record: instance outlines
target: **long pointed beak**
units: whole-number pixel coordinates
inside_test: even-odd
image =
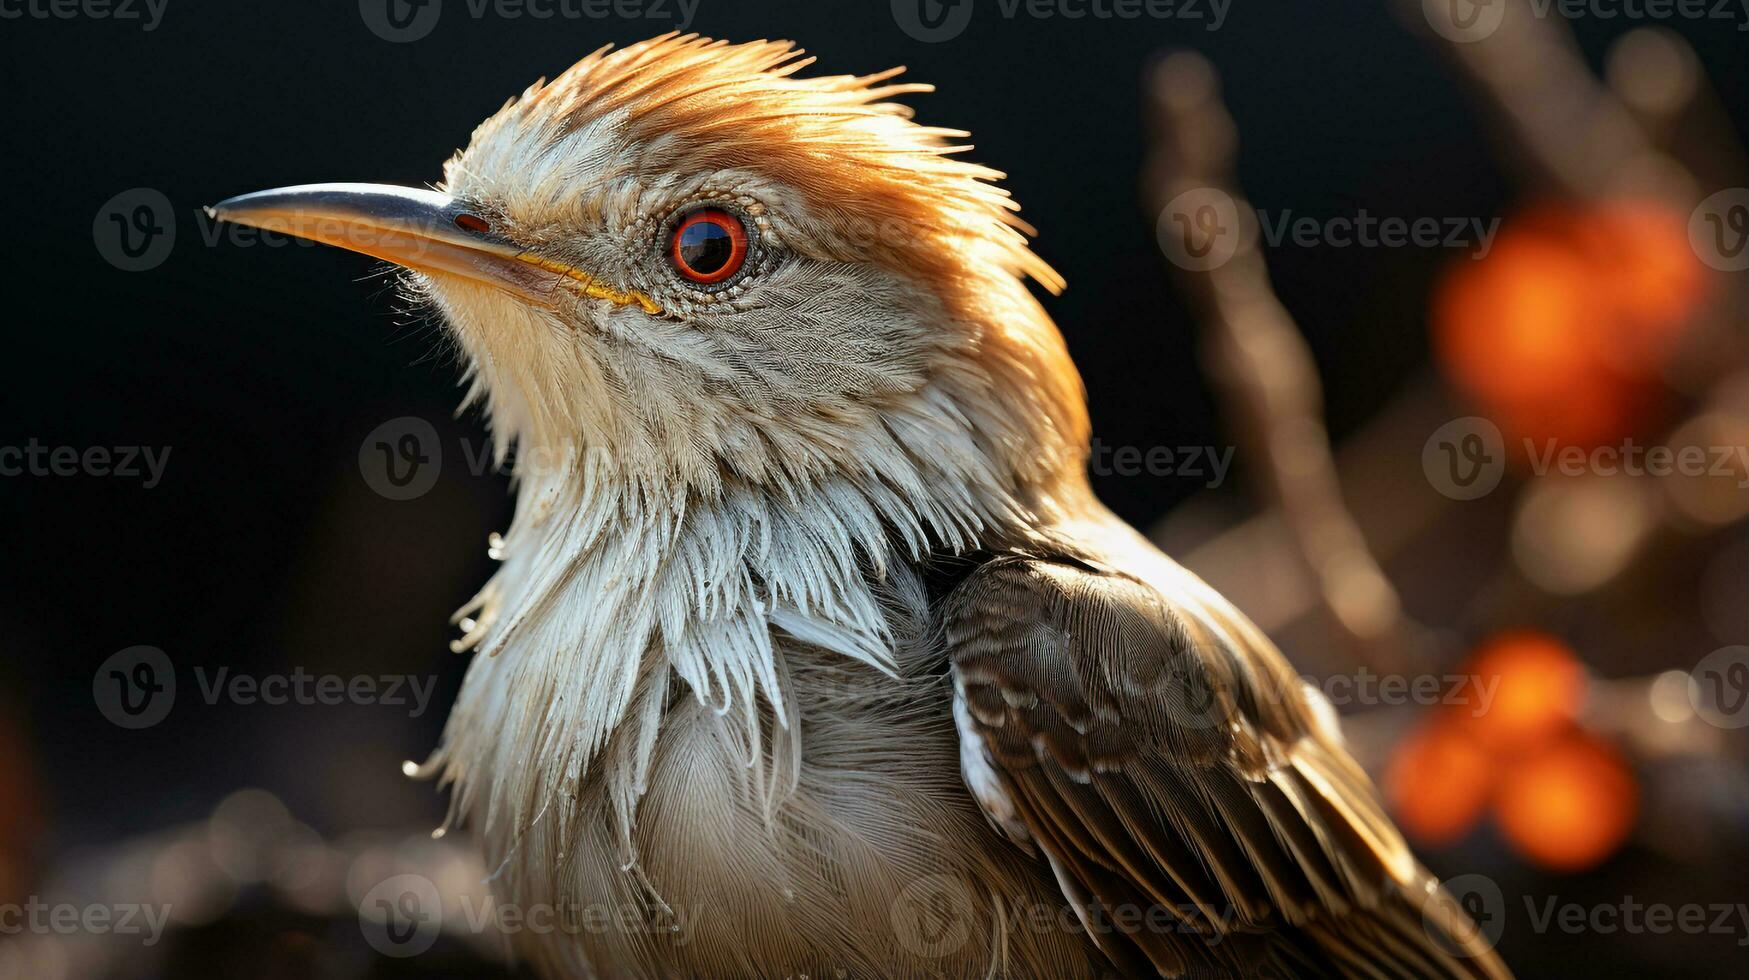
[[[278,188],[233,197],[207,209],[212,218],[306,239],[366,254],[427,274],[453,276],[501,289],[535,303],[552,307],[563,294],[576,293],[625,305],[637,305],[652,315],[660,312],[660,306],[642,292],[612,288],[582,270],[538,255],[498,234],[487,219],[468,209],[465,203],[437,191],[377,184],[331,183]]]

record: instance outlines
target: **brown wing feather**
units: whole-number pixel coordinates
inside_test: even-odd
[[[1096,942],[1126,971],[1147,963],[1164,976],[1509,977],[1502,963],[1458,923],[1426,910],[1439,892],[1384,814],[1366,777],[1320,720],[1287,662],[1238,611],[1201,586],[1170,598],[1152,584],[1075,560],[1005,555],[981,566],[945,600],[943,618],[962,716],[1029,840],[1041,848]],[[1140,929],[1096,921],[1127,908],[1153,910]]]

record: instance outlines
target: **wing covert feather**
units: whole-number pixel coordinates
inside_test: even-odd
[[[1166,910],[1172,929],[1136,929],[1093,937],[1120,967],[1137,956],[1165,977],[1227,972],[1252,976],[1509,977],[1479,938],[1426,909],[1441,892],[1386,817],[1367,778],[1319,718],[1298,675],[1241,613],[1204,588],[1171,598],[1148,582],[1075,559],[1007,555],[981,565],[943,602],[942,615],[963,735],[998,777],[1010,834],[1017,819],[1028,844],[1038,844],[1084,922],[1127,906]]]

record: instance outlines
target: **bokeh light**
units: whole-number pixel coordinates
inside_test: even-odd
[[[1497,796],[1497,818],[1502,832],[1511,845],[1526,858],[1550,870],[1570,872],[1592,867],[1613,853],[1630,833],[1638,810],[1638,794],[1635,781],[1619,752],[1609,742],[1588,733],[1573,732],[1519,761],[1503,774]]]
[[[1477,824],[1488,802],[1493,780],[1490,759],[1471,737],[1454,725],[1432,721],[1424,724],[1398,744],[1383,777],[1385,795],[1403,830],[1418,843],[1430,846],[1444,846],[1460,840]]]
[[[1520,456],[1523,439],[1593,447],[1641,431],[1656,415],[1665,394],[1662,372],[1706,292],[1706,271],[1688,246],[1683,219],[1660,204],[1627,200],[1586,207],[1543,206],[1510,220],[1485,258],[1455,262],[1434,297],[1432,315],[1435,349],[1446,378],[1504,429],[1510,449]]]
[[[1492,699],[1486,711],[1474,717],[1470,726],[1478,738],[1492,750],[1528,749],[1572,724],[1584,702],[1586,683],[1584,668],[1569,648],[1557,638],[1538,631],[1522,630],[1498,634],[1478,648],[1463,671],[1485,689],[1492,685]]]

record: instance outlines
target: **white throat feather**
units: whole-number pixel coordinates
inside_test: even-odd
[[[934,550],[960,552],[1037,522],[992,461],[993,453],[964,419],[943,424],[955,401],[945,392],[925,390],[909,412],[896,411],[853,457],[866,462],[858,474],[832,473],[777,488],[736,482],[659,492],[608,451],[527,453],[544,465],[519,469],[517,515],[502,545],[503,567],[456,617],[473,621],[455,649],[476,652],[439,750],[414,773],[456,785],[451,815],[465,814],[507,860],[538,862],[542,857],[515,854],[539,821],[555,821],[538,835],[540,852],[573,839],[564,800],[575,797],[586,774],[609,781],[624,867],[637,864],[631,829],[664,708],[671,696],[690,696],[744,723],[748,768],[764,767],[761,733],[789,728],[780,635],[890,671],[892,638],[881,587],[892,561],[918,561]],[[768,807],[784,793],[782,774],[773,772]]]

